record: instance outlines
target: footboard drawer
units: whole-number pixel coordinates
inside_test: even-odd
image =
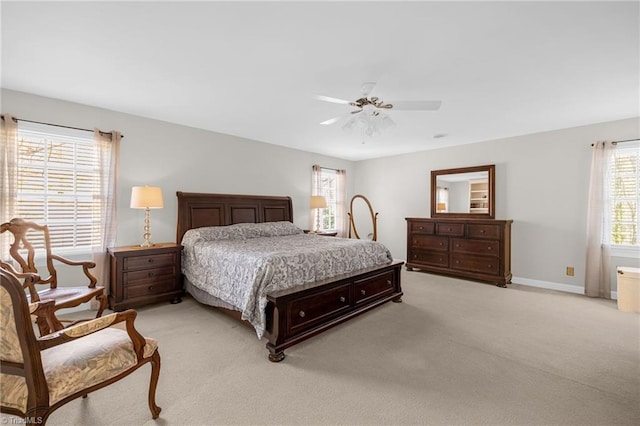
[[[318,323],[330,317],[339,315],[342,312],[350,309],[351,299],[350,284],[345,284],[292,301],[289,307],[288,312],[289,316],[288,320],[290,332],[297,332],[312,327]]]
[[[364,303],[384,295],[393,293],[395,288],[394,277],[393,272],[387,272],[385,273],[366,278],[355,282],[355,300],[357,304]]]

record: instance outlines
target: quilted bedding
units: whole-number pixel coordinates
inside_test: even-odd
[[[309,283],[366,268],[389,263],[393,260],[389,250],[382,244],[374,241],[328,237],[305,233],[290,222],[270,222],[257,224],[239,224],[227,226],[192,229],[186,232],[182,241],[183,247],[182,272],[192,285],[233,306],[242,313],[242,318],[252,324],[259,339],[264,333],[266,324],[265,309],[267,302],[266,295],[271,292]]]

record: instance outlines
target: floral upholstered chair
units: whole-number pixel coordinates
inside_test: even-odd
[[[23,417],[27,423],[45,424],[48,417],[54,410],[80,396],[85,397],[91,392],[111,384],[125,377],[147,363],[151,363],[151,378],[148,397],[148,403],[153,419],[157,418],[161,410],[154,402],[160,367],[160,358],[155,340],[141,336],[134,327],[135,311],[130,310],[101,317],[36,338],[30,315],[39,315],[44,318],[52,315],[53,301],[43,300],[29,304],[22,286],[16,276],[0,268],[0,411],[7,414]],[[110,326],[125,321],[126,330]]]
[[[48,276],[28,286],[28,302],[36,302],[42,299],[51,299],[55,301],[54,310],[75,307],[94,298],[99,302],[99,306],[96,318],[101,316],[106,307],[107,301],[103,286],[98,286],[96,277],[91,274],[89,270],[97,265],[90,261],[73,261],[52,253],[50,234],[48,226],[41,225],[19,218],[15,218],[0,225],[0,233],[9,232],[13,235],[14,239],[9,251],[13,259],[20,267],[20,271],[15,270],[10,264],[0,261],[0,268],[7,270],[18,276],[22,273],[30,273],[45,277],[35,266],[36,248],[31,242],[41,244],[45,251]],[[54,261],[70,266],[81,266],[87,281],[87,285],[74,287],[65,285],[58,287],[58,279]],[[37,315],[36,319],[41,335],[60,329],[62,325],[58,321],[57,328],[51,329],[44,318]],[[38,291],[36,285],[48,285],[43,289]]]

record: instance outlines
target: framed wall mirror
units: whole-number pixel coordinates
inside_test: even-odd
[[[449,217],[493,219],[495,214],[495,165],[485,165],[481,166],[431,171],[431,217]]]

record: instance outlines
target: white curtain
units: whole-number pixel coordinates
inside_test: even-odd
[[[597,297],[609,299],[611,295],[611,278],[610,261],[611,217],[610,194],[611,171],[610,167],[612,155],[616,145],[609,141],[593,143],[591,170],[587,211],[587,242],[585,288],[585,295],[592,297]]]
[[[336,226],[338,233],[336,236],[346,238],[348,233],[347,201],[346,180],[346,170],[341,169],[336,171],[337,185]]]
[[[118,178],[118,162],[121,138],[121,134],[115,131],[104,133],[96,129],[94,133],[95,139],[98,149],[100,173],[100,188],[94,195],[94,199],[101,207],[102,228],[101,239],[97,245],[92,248],[92,255],[97,267],[91,271],[98,278],[98,284],[106,287],[109,281],[107,247],[115,246],[116,238],[116,186]]]
[[[0,223],[5,223],[12,219],[15,215],[15,202],[17,191],[16,178],[17,180],[17,156],[18,150],[17,121],[10,115],[3,113],[1,123],[0,156],[0,195]],[[11,233],[5,232],[0,235],[0,259],[9,260],[9,247],[12,242]]]
[[[312,165],[312,186],[311,195],[314,196],[318,195],[322,195],[321,172],[321,167],[318,165]],[[315,209],[311,211],[309,218],[309,229],[316,229],[316,215],[320,213]]]

